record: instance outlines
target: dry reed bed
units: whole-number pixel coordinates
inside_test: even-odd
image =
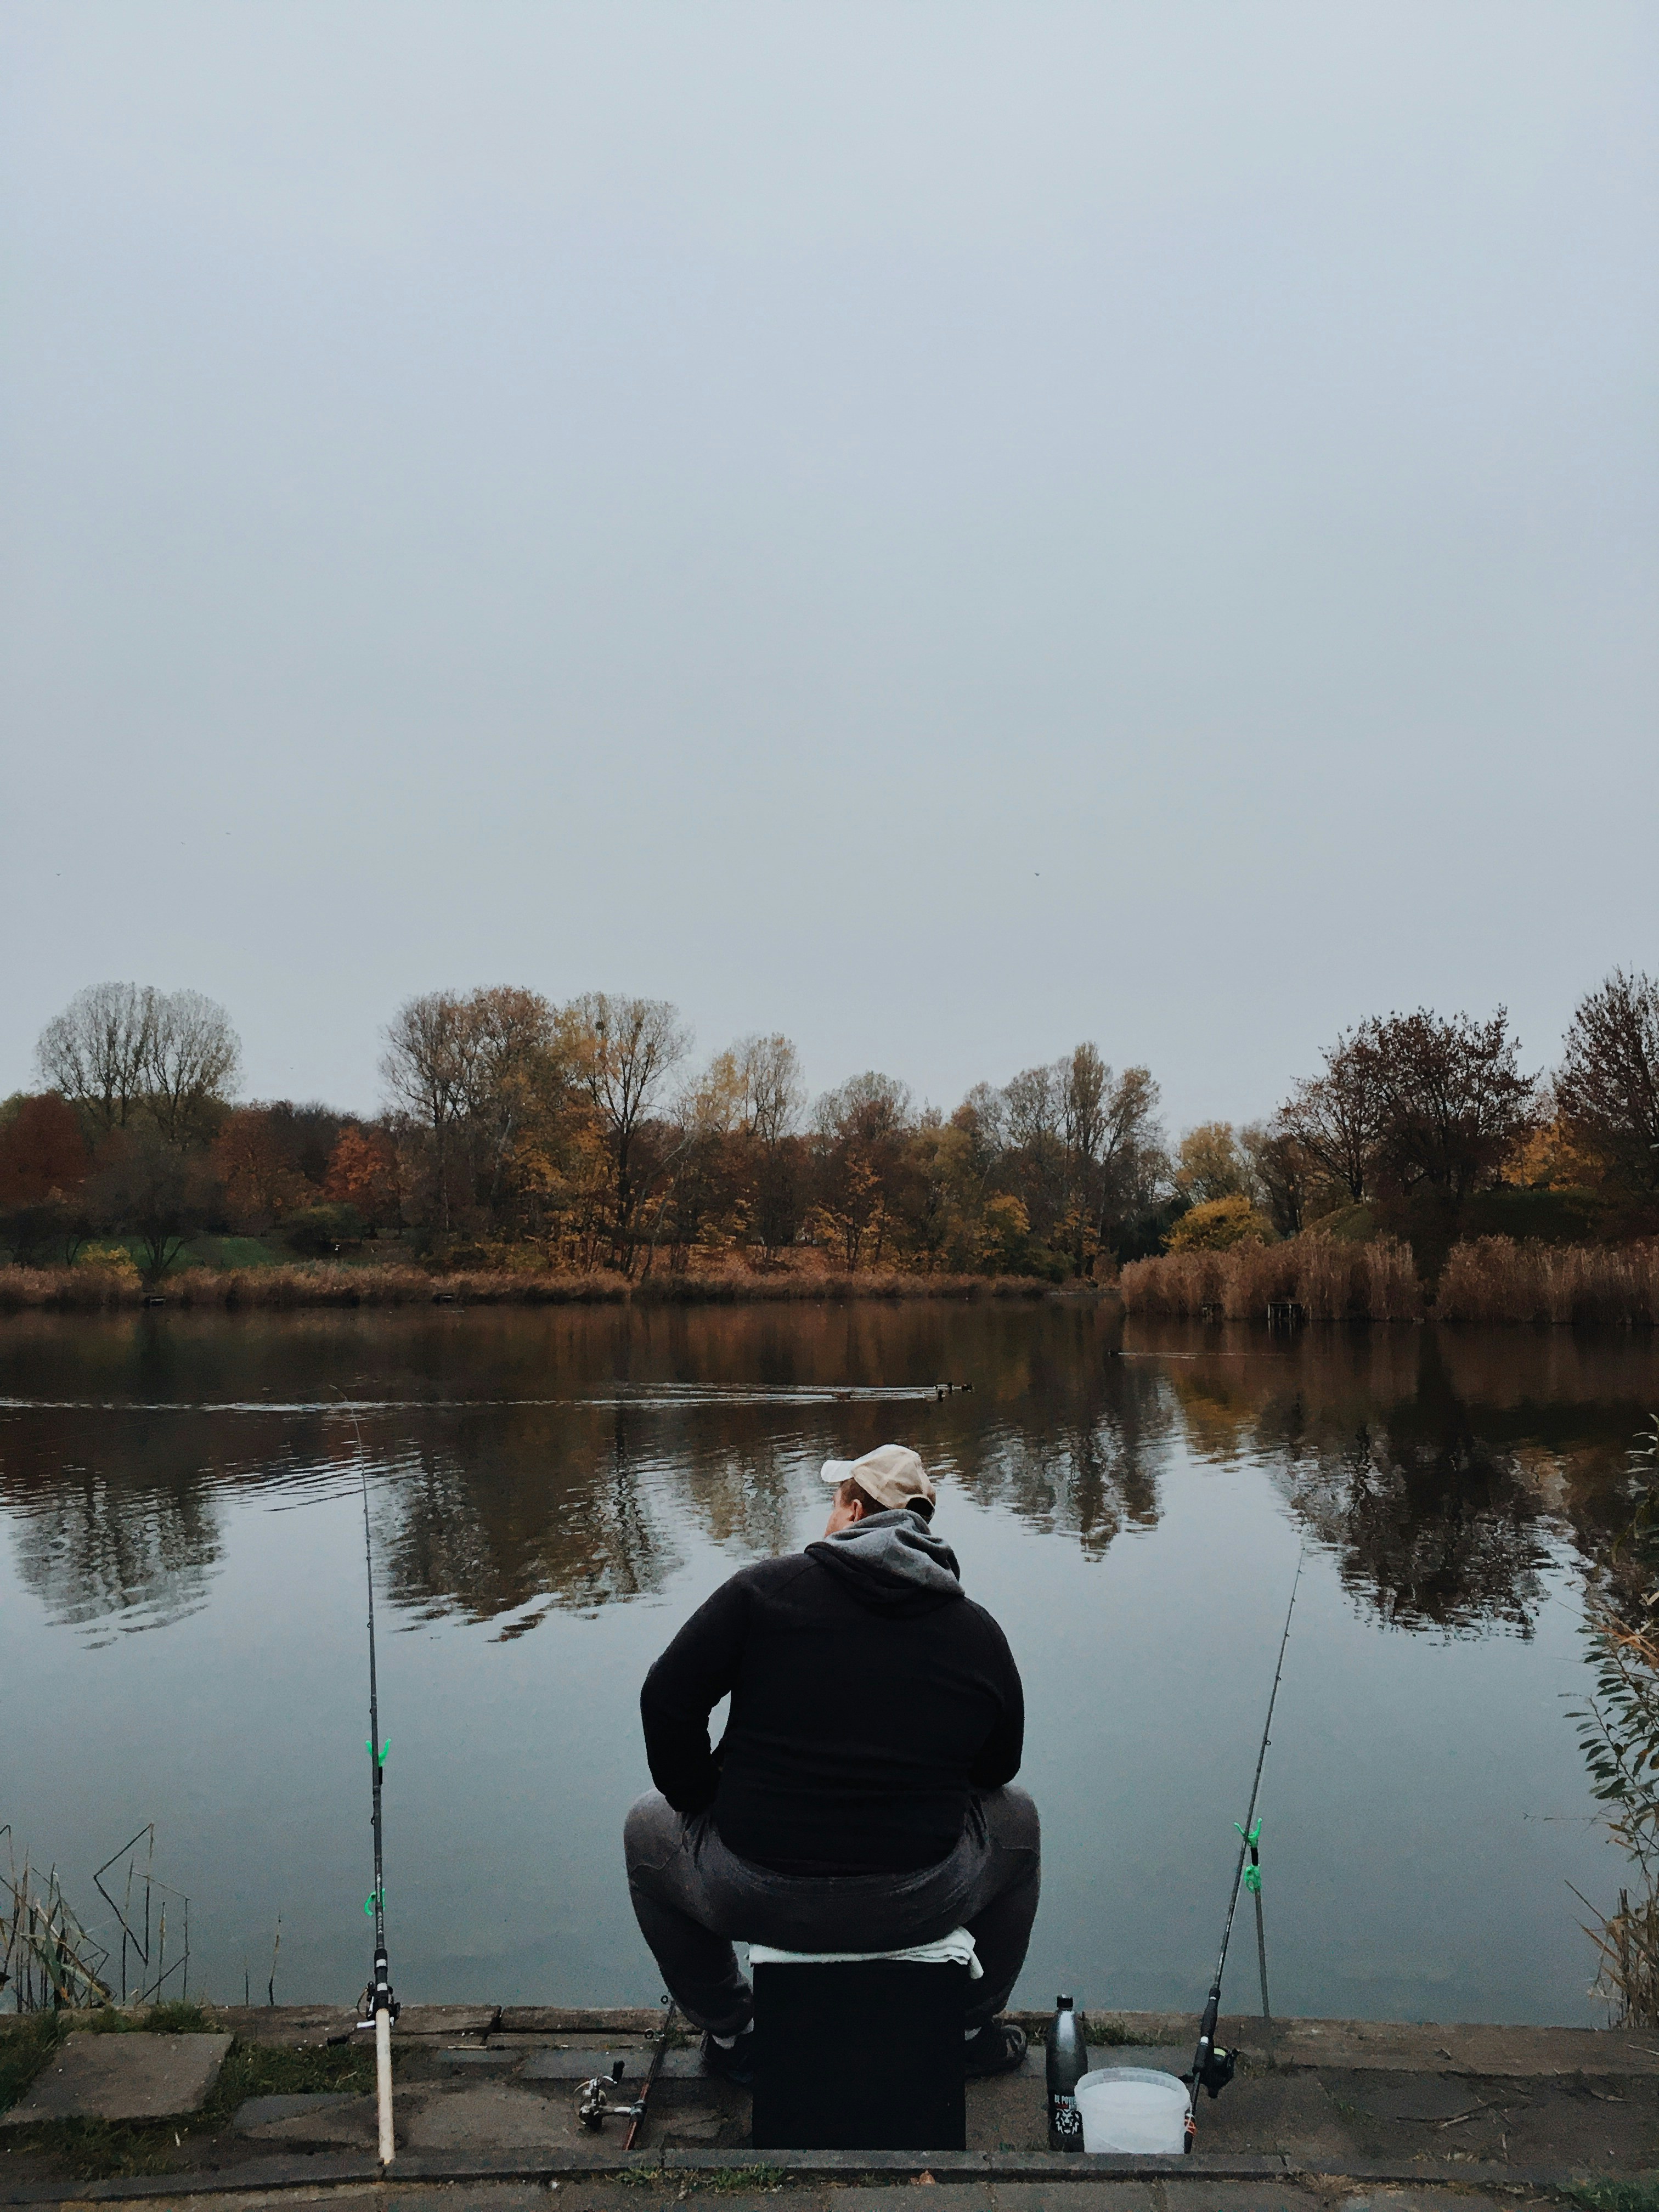
[[[1261,1319],[1272,1301],[1297,1301],[1316,1320],[1414,1321],[1423,1316],[1423,1295],[1416,1277],[1410,1247],[1389,1238],[1366,1243],[1345,1243],[1313,1232],[1273,1245],[1242,1244],[1223,1252],[1182,1251],[1127,1264],[1121,1271],[1119,1287],[1130,1313],[1169,1317],[1199,1316],[1207,1307],[1228,1319]]]
[[[581,1273],[474,1271],[438,1275],[411,1267],[346,1267],[321,1262],[245,1270],[196,1268],[167,1274],[158,1287],[96,1267],[46,1269],[0,1268],[0,1311],[46,1310],[93,1312],[134,1309],[159,1296],[170,1309],[217,1310],[411,1306],[452,1301],[458,1304],[684,1304],[922,1298],[1030,1298],[1043,1297],[1049,1285],[1030,1278],[908,1274],[889,1269],[849,1274],[722,1273],[660,1275],[634,1284],[606,1270]]]
[[[1309,1232],[1272,1246],[1243,1245],[1222,1253],[1179,1252],[1130,1264],[1123,1269],[1120,1285],[1129,1312],[1163,1317],[1196,1316],[1209,1310],[1229,1319],[1261,1319],[1271,1301],[1297,1300],[1316,1320],[1408,1321],[1425,1317],[1425,1301],[1408,1246],[1388,1238],[1358,1245]],[[1659,1240],[1622,1247],[1552,1246],[1492,1236],[1454,1245],[1442,1274],[1431,1315],[1438,1322],[1636,1327],[1659,1323]]]
[[[1543,1323],[1558,1325],[1651,1326],[1659,1321],[1659,1239],[1620,1247],[1551,1246],[1493,1236],[1457,1244],[1448,1256],[1435,1306],[1436,1319],[1452,1322]]]

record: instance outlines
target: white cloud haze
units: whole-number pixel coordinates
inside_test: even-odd
[[[4,507],[1,1092],[30,1082],[35,1033],[81,984],[118,976],[210,993],[239,1024],[251,1092],[374,1104],[381,1024],[413,990],[500,981],[672,997],[710,1049],[750,1029],[788,1030],[818,1086],[873,1065],[943,1103],[1085,1037],[1156,1071],[1174,1121],[1266,1111],[1342,1025],[1390,1006],[1511,1007],[1529,1065],[1548,1061],[1575,999],[1616,962],[1656,969],[1656,15],[1624,5],[201,5],[15,0],[0,25]]]

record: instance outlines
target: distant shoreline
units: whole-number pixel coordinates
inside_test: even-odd
[[[316,1262],[245,1269],[191,1268],[167,1274],[153,1285],[93,1267],[0,1270],[0,1313],[42,1312],[97,1314],[145,1309],[236,1311],[439,1306],[679,1305],[838,1303],[862,1300],[1037,1301],[1058,1294],[1094,1301],[1115,1297],[1115,1287],[1081,1281],[1059,1285],[1036,1277],[911,1273],[891,1270],[661,1274],[634,1281],[606,1270],[579,1274],[473,1270],[440,1275],[407,1266],[367,1267]]]

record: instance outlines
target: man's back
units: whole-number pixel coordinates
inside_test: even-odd
[[[757,1565],[732,1577],[693,1616],[647,1675],[641,1701],[653,1778],[672,1806],[689,1814],[712,1803],[721,1840],[738,1857],[792,1874],[902,1872],[938,1863],[957,1845],[972,1792],[999,1788],[1018,1772],[1024,1735],[1019,1676],[1000,1627],[963,1594],[951,1550],[906,1510],[877,1513],[799,1554]],[[719,1752],[710,1752],[705,1721],[712,1705],[730,1692],[731,1718]]]

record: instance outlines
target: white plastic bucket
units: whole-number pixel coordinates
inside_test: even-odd
[[[1139,2068],[1111,2068],[1089,2072],[1079,2081],[1076,2094],[1081,2115],[1085,2153],[1180,2154],[1183,2151],[1188,2099],[1187,2085],[1173,2075],[1159,2070]]]

